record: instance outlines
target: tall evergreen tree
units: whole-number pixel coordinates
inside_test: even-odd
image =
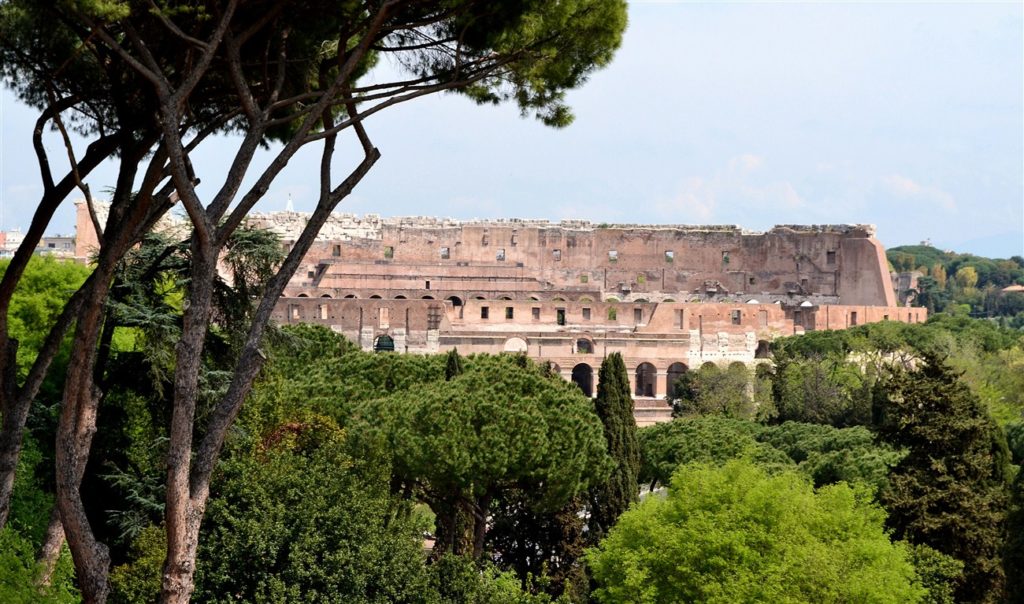
[[[447,354],[445,370],[445,380],[450,381],[462,373],[463,369],[462,368],[461,358],[458,353],[457,348],[454,348]]]
[[[907,449],[908,455],[892,470],[889,487],[880,496],[889,513],[888,522],[896,538],[927,545],[964,563],[963,582],[957,587],[956,602],[1001,602],[1006,579],[1001,564],[1002,537],[1007,504],[1006,493],[1009,457],[1003,432],[990,418],[978,399],[958,378],[958,374],[938,358],[928,356],[924,366],[914,372],[898,372],[893,376],[887,395],[880,403],[880,437],[893,446]]]
[[[596,411],[603,424],[609,452],[615,466],[607,482],[592,489],[591,496],[590,537],[593,543],[603,537],[624,511],[637,500],[639,491],[637,478],[640,466],[640,455],[628,378],[624,361],[619,353],[613,353],[603,360],[599,373],[599,381],[596,400]]]
[[[1007,540],[1004,553],[1004,567],[1007,579],[1007,601],[1011,604],[1024,604],[1024,470],[1019,470],[1014,482],[1011,496],[1006,530]]]

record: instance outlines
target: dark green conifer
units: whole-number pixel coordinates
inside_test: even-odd
[[[956,591],[956,602],[1002,602],[1005,579],[1001,562],[1009,458],[1004,433],[991,419],[978,399],[959,379],[958,374],[938,358],[929,357],[922,368],[912,372],[899,372],[893,376],[887,394],[881,402],[879,434],[884,441],[897,448],[905,448],[909,454],[892,470],[889,486],[880,496],[889,513],[888,522],[896,538],[929,546],[964,563],[963,577]]]
[[[462,373],[462,367],[461,358],[457,352],[457,348],[454,348],[447,354],[445,370],[445,380],[449,381]]]
[[[638,499],[639,490],[637,481],[640,465],[640,457],[628,377],[623,359],[619,353],[614,353],[603,360],[599,373],[599,381],[595,403],[597,413],[602,421],[610,455],[615,466],[607,482],[591,490],[591,512],[589,526],[591,543],[595,543],[602,538],[625,510]]]

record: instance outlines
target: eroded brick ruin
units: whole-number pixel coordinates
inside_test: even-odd
[[[923,322],[927,310],[897,305],[883,248],[875,238],[872,225],[778,226],[764,233],[748,232],[734,226],[610,225],[576,221],[549,222],[532,220],[460,221],[420,217],[390,218],[336,214],[325,226],[275,311],[274,320],[282,324],[305,322],[325,325],[366,349],[431,354],[457,348],[461,354],[521,352],[540,362],[548,362],[590,396],[596,391],[597,369],[606,353],[623,353],[636,400],[639,424],[666,418],[665,396],[672,381],[687,369],[705,364],[754,363],[767,356],[769,340],[810,330],[837,329],[883,320]],[[253,215],[251,224],[277,231],[286,249],[294,241],[309,215],[293,211]],[[79,211],[79,234],[92,225]]]

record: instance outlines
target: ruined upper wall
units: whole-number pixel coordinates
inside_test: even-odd
[[[585,291],[620,297],[656,296],[684,300],[696,295],[829,297],[842,304],[890,306],[896,305],[883,249],[870,225],[779,225],[766,232],[751,232],[732,225],[615,225],[578,220],[554,223],[543,220],[460,221],[443,218],[332,214],[290,286],[359,289],[381,286],[382,291],[426,289],[429,280],[435,289],[462,292]],[[286,243],[294,241],[308,220],[308,213],[279,212],[251,215],[250,224],[275,231]],[[78,205],[79,249],[96,243],[85,204]],[[181,229],[188,221],[167,218],[162,228]]]

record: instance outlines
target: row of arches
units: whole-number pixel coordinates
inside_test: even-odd
[[[560,295],[547,299],[538,295],[531,295],[524,297],[515,297],[511,295],[487,296],[480,294],[471,294],[463,296],[451,295],[438,298],[430,294],[408,296],[403,294],[390,295],[386,296],[374,293],[366,297],[370,299],[424,299],[428,300],[441,299],[450,301],[456,306],[462,306],[465,300],[492,301],[526,301],[541,302],[539,301],[592,303],[596,300],[593,296],[584,295],[579,297],[568,295]],[[300,292],[293,297],[302,298],[318,297],[323,298],[334,298],[335,296],[328,292],[317,295],[316,293]],[[343,299],[361,299],[360,294],[350,293],[339,297]]]
[[[639,397],[654,397],[658,394],[657,383],[658,373],[656,367],[647,361],[638,365],[634,372],[633,395]],[[571,371],[570,380],[579,387],[586,396],[591,397],[595,395],[596,389],[593,367],[588,363],[577,363]],[[670,365],[666,372],[666,390],[688,371],[688,367],[685,363],[677,362]],[[560,371],[557,365],[554,365],[555,370]]]

